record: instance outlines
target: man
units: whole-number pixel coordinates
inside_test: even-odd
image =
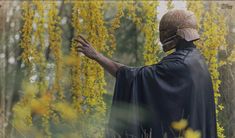
[[[211,77],[204,59],[196,47],[193,42],[199,39],[196,19],[193,13],[185,10],[171,10],[162,17],[159,28],[160,34],[160,40],[163,45],[163,50],[166,52],[172,49],[176,49],[173,53],[167,56],[160,62],[150,66],[136,67],[135,68],[126,66],[115,62],[105,57],[96,51],[89,42],[88,42],[81,36],[77,41],[79,42],[78,51],[83,53],[88,57],[96,61],[110,73],[116,77],[116,82],[109,124],[107,137],[136,137],[169,138],[178,137],[183,134],[172,128],[172,122],[182,119],[186,119],[188,123],[187,128],[200,131],[202,138],[217,138],[216,125],[216,121],[214,97]]]

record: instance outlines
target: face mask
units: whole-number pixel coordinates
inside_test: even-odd
[[[179,39],[179,36],[175,35],[174,35],[170,37],[163,41],[165,42],[161,43],[163,44],[163,51],[166,52],[174,48],[175,48],[176,45]]]

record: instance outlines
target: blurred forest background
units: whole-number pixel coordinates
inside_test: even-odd
[[[175,8],[188,9],[194,12],[197,17],[201,39],[196,44],[206,58],[212,76],[214,87],[217,112],[218,132],[219,138],[235,138],[235,77],[235,2],[231,1],[174,1],[170,0],[166,1],[111,1],[107,0],[101,1],[71,1],[67,0],[63,1],[0,1],[0,84],[0,137],[83,137],[103,137],[104,133],[104,129],[107,122],[113,94],[115,79],[101,68],[99,65],[76,52],[76,44],[73,40],[78,34],[82,34],[93,44],[96,49],[114,60],[130,66],[139,66],[148,65],[156,63],[169,53],[163,53],[158,37],[158,24],[161,17],[166,11]]]

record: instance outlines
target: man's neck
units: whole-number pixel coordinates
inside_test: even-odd
[[[187,48],[195,48],[196,47],[194,43],[192,42],[194,41],[187,41],[183,39],[179,40],[179,41],[176,46],[176,50],[179,50]]]

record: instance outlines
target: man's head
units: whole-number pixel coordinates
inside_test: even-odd
[[[194,41],[199,39],[200,37],[197,31],[197,23],[195,15],[192,12],[184,10],[170,10],[164,15],[163,16],[160,22],[159,28],[160,36],[160,40],[163,45],[163,49],[165,52],[175,48],[176,45],[179,39],[184,39],[187,41]]]

